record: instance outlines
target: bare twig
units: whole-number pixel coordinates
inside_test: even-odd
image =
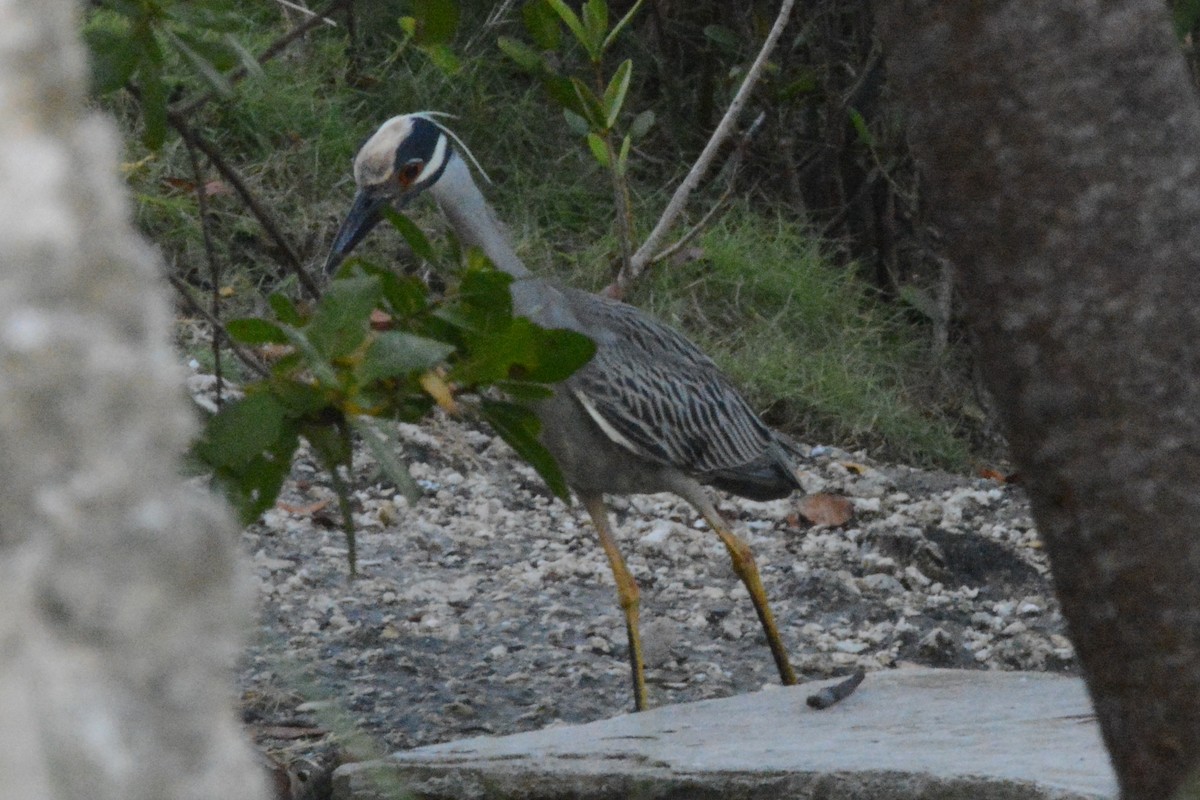
[[[463,48],[463,52],[470,52],[482,40],[486,37],[490,37],[493,29],[499,27],[505,20],[515,0],[502,0],[502,2],[495,4],[482,25],[468,40]]]
[[[842,681],[831,686],[825,687],[807,698],[807,705],[816,710],[824,710],[846,698],[852,694],[862,682],[865,676],[865,671],[860,668],[850,676]]]
[[[618,296],[624,293],[630,285],[653,260],[653,255],[658,252],[670,229],[674,225],[703,176],[708,170],[717,151],[729,136],[737,119],[786,25],[794,4],[794,0],[783,0],[780,11],[757,57],[749,69],[729,107],[698,159],[675,192],[655,227],[632,257],[629,270],[619,273],[612,288]]]
[[[211,293],[211,312],[214,319],[220,321],[220,294],[221,272],[220,265],[216,257],[211,234],[211,227],[208,212],[207,187],[196,151],[191,142],[185,139],[186,149],[192,170],[205,255],[210,269]],[[218,409],[222,406],[224,385],[221,355],[220,337],[213,335],[211,344],[213,352],[215,385],[215,403]]]
[[[257,198],[249,189],[238,173],[211,144],[190,127],[182,115],[168,110],[168,120],[188,145],[202,152],[214,167],[229,183],[284,254],[283,263],[295,273],[303,289],[314,299],[320,297],[320,289],[304,268],[298,255],[270,212],[260,204]]]
[[[337,27],[337,23],[329,17],[320,15],[304,6],[287,0],[275,0],[275,2],[287,9],[301,13],[310,19],[315,18],[319,18],[321,22],[331,27]]]
[[[717,200],[698,222],[675,242],[662,250],[651,259],[648,264],[658,263],[667,260],[683,249],[703,231],[719,211],[723,209],[733,190],[733,185],[729,184]],[[604,293],[614,297],[615,287],[607,287]]]
[[[230,336],[219,319],[215,318],[203,305],[192,296],[190,287],[181,279],[171,274],[168,279],[188,307],[203,318],[212,326],[214,340],[219,336],[224,337],[230,349],[243,363],[260,377],[266,378],[270,375],[269,369],[247,351]]]
[[[739,168],[749,142],[759,131],[766,118],[765,112],[760,112],[751,125],[739,140],[735,150],[728,161],[727,168],[726,188],[718,199],[699,221],[673,244],[665,248],[648,261],[648,265],[663,261],[678,252],[703,231],[723,206],[732,193]]]
[[[329,21],[328,17],[349,4],[352,0],[335,0],[318,12],[313,12],[311,17],[276,40],[255,58],[259,64],[264,64],[278,55],[293,42],[324,22]],[[194,98],[172,106],[171,111],[186,118],[215,97],[214,92],[208,91]],[[226,76],[232,83],[247,77],[248,70],[244,67],[238,67]]]

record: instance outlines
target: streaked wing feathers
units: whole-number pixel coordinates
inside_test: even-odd
[[[598,340],[596,357],[567,382],[593,418],[598,414],[604,418],[599,424],[614,441],[657,463],[670,465],[698,476],[723,472],[759,461],[775,442],[775,437],[713,361],[683,336],[630,306],[585,293],[566,290],[574,312],[588,333]]]

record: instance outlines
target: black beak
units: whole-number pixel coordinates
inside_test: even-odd
[[[356,195],[351,208],[339,229],[326,261],[324,271],[326,275],[332,274],[357,245],[383,218],[383,210],[388,202],[387,196],[374,196],[360,189]]]

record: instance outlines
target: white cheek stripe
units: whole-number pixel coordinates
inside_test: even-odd
[[[419,184],[429,176],[435,174],[440,168],[446,157],[447,139],[445,135],[439,134],[435,149],[433,154],[417,177],[412,183]]]

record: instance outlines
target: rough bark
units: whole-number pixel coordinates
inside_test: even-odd
[[[889,82],[909,106],[913,147],[929,179],[929,202],[947,241],[980,348],[979,354],[1008,430],[1053,566],[1055,580],[1125,798],[1167,798],[1196,767],[1200,750],[1200,579],[1200,308],[1196,270],[1200,265],[1200,113],[1161,0],[1046,0],[963,2],[896,0],[886,3],[878,25],[889,51]]]
[[[193,429],[169,337],[170,311],[155,257],[130,228],[128,195],[117,179],[118,140],[112,125],[87,111],[83,94],[85,66],[71,0],[0,0],[0,393],[0,780],[0,798],[260,798],[261,781],[233,715],[231,669],[248,599],[236,568],[234,527],[226,510],[179,478],[179,458]]]

